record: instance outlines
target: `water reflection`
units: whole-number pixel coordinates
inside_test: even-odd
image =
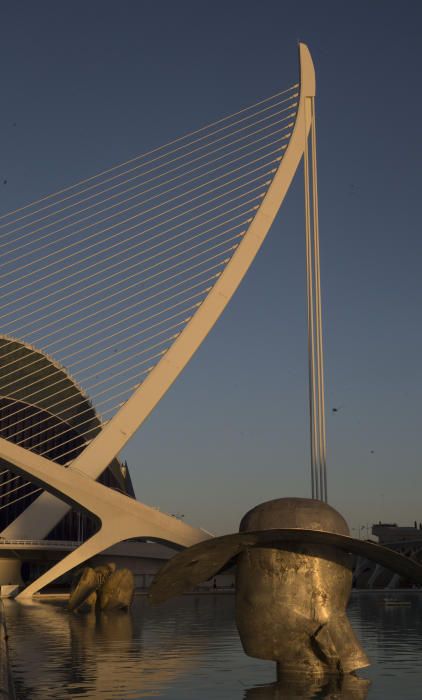
[[[63,697],[84,696],[97,698],[118,697],[133,697],[143,686],[156,688],[171,684],[180,673],[188,673],[197,662],[199,646],[193,647],[188,642],[192,620],[184,621],[178,616],[172,621],[166,620],[165,624],[176,633],[160,638],[146,629],[144,635],[134,633],[133,613],[120,612],[80,615],[70,614],[61,606],[42,603],[34,603],[23,607],[17,603],[8,603],[7,615],[13,636],[12,651],[14,666],[19,666],[18,683],[19,696],[35,700],[47,698],[57,698],[57,689],[61,690]]]
[[[366,700],[370,684],[369,680],[360,678],[351,674],[341,677],[334,677],[328,680],[309,679],[296,676],[287,676],[277,682],[267,685],[256,686],[247,690],[244,696],[244,700],[309,700],[313,699],[336,700]]]
[[[304,682],[303,678],[282,678],[277,683],[274,663],[250,658],[243,653],[234,621],[234,595],[186,596],[156,608],[150,607],[145,598],[136,597],[131,613],[117,612],[83,615],[69,614],[61,603],[31,602],[24,605],[13,601],[5,601],[12,664],[18,692],[18,700],[66,700],[76,698],[83,700],[121,700],[159,697],[163,700],[300,700],[365,700],[420,700],[422,683],[422,594],[361,593],[353,595],[349,611],[353,625],[373,665],[359,672],[359,676],[345,676],[341,684],[336,678],[325,684]],[[371,678],[371,687],[364,678]]]

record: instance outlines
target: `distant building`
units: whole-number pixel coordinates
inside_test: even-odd
[[[372,534],[378,537],[379,544],[385,545],[403,542],[422,541],[422,528],[415,522],[415,527],[399,526],[395,523],[391,524],[378,522],[380,523],[372,525]]]
[[[414,527],[399,526],[395,523],[380,523],[372,525],[372,534],[377,537],[380,545],[390,548],[421,563],[422,559],[422,526],[415,521]],[[410,581],[377,564],[362,557],[358,557],[355,564],[353,575],[353,586],[361,589],[392,589],[413,587]]]

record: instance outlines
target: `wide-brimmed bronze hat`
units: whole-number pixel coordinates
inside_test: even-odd
[[[153,603],[159,603],[192,590],[199,584],[213,577],[233,563],[239,555],[251,549],[264,548],[297,551],[298,545],[302,552],[312,554],[312,547],[324,547],[327,557],[332,549],[367,558],[396,573],[413,583],[422,585],[422,565],[395,551],[369,541],[360,540],[343,533],[348,532],[347,524],[339,513],[325,503],[311,499],[287,498],[268,502],[253,509],[243,519],[240,525],[240,532],[213,538],[193,546],[175,555],[157,574],[150,588],[150,598]],[[277,519],[280,520],[280,502],[283,506],[282,524],[294,524],[294,527],[265,527],[273,503],[277,513]],[[247,529],[250,523],[255,524],[256,529]],[[295,526],[306,523],[307,527]],[[342,522],[339,529],[339,517]],[[265,513],[265,521],[261,513]]]

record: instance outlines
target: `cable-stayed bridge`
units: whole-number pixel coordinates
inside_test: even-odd
[[[282,203],[302,157],[304,164],[309,357],[309,390],[312,497],[327,500],[321,298],[320,289],[314,69],[307,46],[299,44],[300,77],[287,88],[179,138],[0,217],[1,300],[0,305],[0,382],[2,405],[0,456],[6,462],[0,496],[8,512],[22,499],[26,507],[3,528],[2,536],[9,539],[45,539],[72,507],[83,510],[101,522],[99,527],[77,548],[20,594],[27,596],[93,555],[126,538],[144,538],[185,546],[204,539],[205,533],[144,505],[98,480],[170,387],[221,315],[259,250]]]

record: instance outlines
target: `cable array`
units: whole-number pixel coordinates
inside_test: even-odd
[[[1,434],[15,443],[68,465],[145,379],[192,318],[230,260],[253,219],[283,157],[296,119],[298,84],[159,147],[0,217],[0,378],[3,401]],[[23,498],[18,490],[28,488],[28,482],[14,484],[7,469],[0,476],[0,509]],[[71,376],[78,377],[75,391],[69,390]],[[55,359],[46,364],[45,356]]]
[[[318,197],[316,141],[315,106],[314,98],[310,98],[307,106],[308,112],[307,116],[310,124],[310,147],[307,136],[304,157],[306,256],[307,290],[308,348],[308,375],[310,434],[311,468],[311,483],[312,497],[327,502],[327,482],[325,404],[321,289],[320,272]]]

